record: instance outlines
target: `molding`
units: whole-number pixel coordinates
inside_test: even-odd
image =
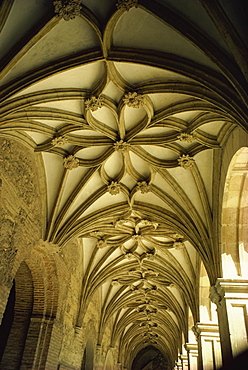
[[[221,306],[223,301],[223,299],[248,299],[248,280],[240,278],[241,279],[230,279],[218,278],[215,285],[210,288],[210,293],[209,297],[213,303],[217,304],[217,308]]]
[[[218,324],[210,323],[203,323],[197,322],[192,328],[192,330],[197,338],[201,337],[202,336],[213,337],[218,339],[219,337],[219,328]]]
[[[189,354],[191,355],[198,356],[198,344],[196,343],[186,343],[184,346],[184,347]]]

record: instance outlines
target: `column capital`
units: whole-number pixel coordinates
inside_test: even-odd
[[[182,365],[182,369],[186,369],[187,368],[188,370],[188,355],[186,354],[181,354],[179,357],[181,361]]]
[[[186,343],[184,346],[184,347],[188,353],[195,354],[197,355],[198,353],[198,344],[196,343]]]
[[[228,299],[247,299],[248,297],[248,280],[246,279],[230,279],[218,278],[215,284],[216,285],[211,286],[210,290],[210,294],[209,297],[213,303],[214,303],[219,307],[221,306],[223,298]]]
[[[218,337],[219,335],[219,328],[217,324],[211,323],[203,323],[197,322],[192,328],[192,330],[197,338],[200,336],[204,335],[205,336]]]
[[[180,362],[176,362],[176,363],[175,367],[176,365],[175,369],[179,370],[182,369],[182,364]]]

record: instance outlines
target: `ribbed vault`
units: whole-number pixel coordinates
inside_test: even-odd
[[[81,326],[91,297],[99,288],[102,293],[102,310],[98,338],[100,345],[109,319],[115,320],[110,339],[113,346],[119,345],[120,361],[126,359],[128,367],[139,351],[149,345],[158,349],[172,363],[176,359],[183,335],[187,337],[187,317],[189,307],[196,322],[199,318],[197,285],[200,261],[204,263],[210,282],[214,282],[219,273],[218,247],[213,226],[214,198],[214,153],[222,148],[234,128],[238,125],[247,130],[246,82],[238,64],[229,50],[204,9],[208,2],[192,2],[192,12],[201,15],[194,23],[188,13],[180,14],[171,1],[130,1],[134,6],[127,10],[113,1],[83,1],[74,18],[67,20],[55,13],[52,1],[29,1],[29,7],[21,7],[21,1],[4,0],[2,7],[2,36],[5,41],[5,56],[2,61],[1,78],[1,118],[0,135],[20,141],[42,156],[46,175],[47,203],[45,240],[62,248],[73,239],[79,238],[84,252],[84,271],[83,286],[76,325]],[[12,35],[21,28],[17,44],[12,43]]]

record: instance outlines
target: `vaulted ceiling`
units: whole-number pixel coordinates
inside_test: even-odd
[[[112,344],[120,342],[122,353],[134,357],[145,345],[153,345],[171,360],[176,358],[183,334],[187,336],[187,318],[189,306],[195,321],[199,320],[197,288],[201,260],[213,282],[219,274],[218,246],[213,221],[215,209],[215,153],[221,150],[233,129],[238,125],[247,130],[247,110],[245,52],[243,45],[245,34],[241,13],[237,22],[238,1],[235,9],[233,3],[200,1],[145,0],[120,2],[112,0],[83,0],[80,6],[75,0],[75,14],[67,17],[61,6],[67,2],[44,0],[6,0],[2,2],[1,21],[1,46],[3,54],[1,66],[1,135],[18,140],[40,154],[43,158],[46,189],[46,217],[44,221],[44,240],[64,247],[71,239],[78,238],[84,251],[84,280],[77,325],[81,326],[87,305],[97,288],[102,290],[102,312],[98,342],[100,343],[108,320],[113,318]]]

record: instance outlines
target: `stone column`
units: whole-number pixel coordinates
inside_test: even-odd
[[[218,278],[215,285],[210,288],[210,299],[217,305],[217,309],[219,325],[221,343],[222,357],[224,366],[229,364],[235,356],[236,356],[241,352],[248,349],[248,326],[247,322],[248,300],[248,280],[240,279],[228,279]]]
[[[180,358],[179,356],[178,361],[176,361],[175,365],[174,370],[181,370],[182,368],[182,364]]]
[[[94,363],[94,370],[100,370],[104,368],[104,364],[102,351],[103,350],[101,345],[99,344],[97,344],[96,349]]]
[[[217,369],[222,365],[221,360],[220,340],[219,333],[219,329],[217,324],[211,323],[198,323],[194,326],[193,331],[194,331],[198,341],[198,348],[199,352],[198,367],[200,369],[209,370],[213,370]]]
[[[186,343],[185,346],[184,346],[187,352],[188,356],[188,366],[189,370],[198,370],[198,347],[197,343]]]
[[[50,344],[51,336],[54,324],[54,317],[45,316],[41,317],[35,317],[31,316],[27,337],[23,354],[22,360],[22,364],[21,369],[32,368],[45,368]]]
[[[186,355],[182,354],[181,353],[180,358],[182,366],[181,369],[184,370],[188,370],[188,356],[185,354]]]

